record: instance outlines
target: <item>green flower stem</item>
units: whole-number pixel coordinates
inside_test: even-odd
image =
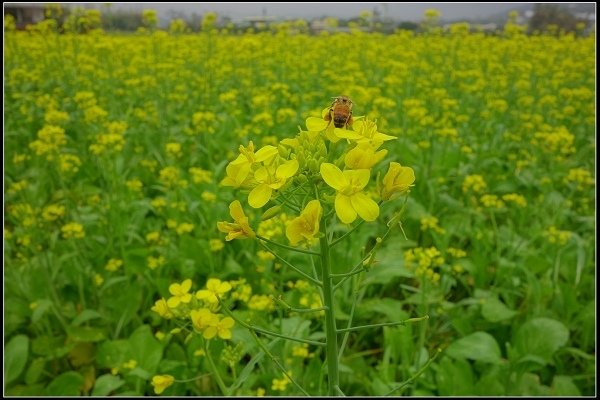
[[[327,307],[313,308],[296,308],[291,306],[281,299],[275,296],[271,295],[270,298],[285,309],[285,310],[290,312],[307,313],[313,312],[324,311],[328,308]]]
[[[332,279],[333,278],[342,277],[350,277],[364,271],[366,271],[366,269],[364,267],[357,270],[354,270],[354,268],[351,272],[340,274],[331,274]],[[362,265],[362,262],[361,263]],[[337,285],[336,286],[337,288]]]
[[[386,394],[385,395],[385,396],[389,396],[393,393],[397,391],[414,382],[429,366],[437,357],[441,352],[442,350],[438,348],[436,352],[424,365],[416,374]]]
[[[321,254],[319,253],[308,250],[305,250],[294,247],[288,246],[271,240],[266,238],[259,235],[255,235],[259,240],[267,242],[282,248],[284,248],[288,250],[307,254],[318,256]]]
[[[336,245],[336,244],[340,242],[345,238],[352,233],[365,222],[365,221],[361,219],[360,222],[359,222],[348,231],[338,238],[332,241],[330,245],[330,247],[332,247]]]
[[[233,314],[227,307],[223,305],[222,309],[227,315],[233,319],[242,326],[251,331],[259,332],[260,333],[293,341],[310,344],[318,346],[325,346],[325,343],[311,340],[292,337],[287,335],[281,334],[263,329],[249,324],[242,321]]]
[[[353,267],[351,271],[345,274],[335,274],[338,275],[342,275],[344,279],[340,280],[337,284],[335,284],[333,289],[334,291],[338,289],[343,283],[354,275],[358,273],[357,271],[361,270],[360,272],[362,272],[362,270],[367,270],[363,267],[364,262],[369,259],[370,256],[371,258],[371,252],[365,256],[359,263]]]
[[[211,373],[207,373],[188,379],[184,379],[178,380],[180,379],[175,379],[174,382],[179,383],[183,383],[192,382],[209,376],[213,374]]]
[[[359,275],[358,280],[353,280],[353,290],[354,292],[352,306],[349,315],[348,319],[347,328],[350,328],[353,322],[356,305],[361,301],[364,296],[365,292],[365,288],[359,289],[362,278],[363,277]],[[340,348],[338,358],[339,362],[341,363],[342,358],[350,333],[349,331],[344,334]]]
[[[358,330],[378,327],[387,326],[393,326],[404,325],[407,323],[419,322],[424,320],[428,320],[430,316],[426,315],[422,317],[413,318],[402,321],[393,322],[376,324],[366,325],[348,328],[338,329],[337,331],[338,333],[345,332],[354,331]]]
[[[216,366],[213,361],[209,351],[208,340],[204,340],[204,349],[206,357],[208,361],[211,372],[215,377],[216,382],[224,396],[229,396],[229,390],[223,381],[217,370]]]
[[[301,211],[301,206],[293,202],[285,196],[283,192],[280,192],[281,197],[283,197],[284,201],[282,204],[284,204],[291,208],[298,213],[302,212]]]
[[[342,390],[341,390],[339,386],[335,386],[335,391],[336,391],[338,395],[345,397],[346,396]]]
[[[319,286],[322,286],[322,282],[312,277],[298,268],[293,265],[289,262],[281,257],[266,245],[264,243],[260,242],[259,243],[260,245],[282,262],[286,265],[294,270],[307,279]]]
[[[320,239],[321,263],[323,288],[323,298],[324,306],[328,308],[325,312],[326,354],[329,387],[328,396],[337,396],[338,394],[335,389],[339,384],[338,350],[337,343],[337,334],[334,310],[334,305],[332,279],[330,271],[330,250],[327,236],[327,232],[325,220],[321,220],[321,230],[322,236]]]
[[[284,367],[269,351],[266,346],[262,343],[253,330],[249,330],[251,334],[258,345],[265,353],[270,358],[272,362],[276,364],[277,366],[288,379],[305,395],[310,397],[310,394],[305,391],[288,373]]]

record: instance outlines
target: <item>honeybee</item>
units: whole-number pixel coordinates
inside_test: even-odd
[[[352,125],[352,106],[353,104],[351,99],[346,96],[343,95],[332,98],[334,99],[331,105],[328,113],[324,117],[324,121],[329,121],[333,120],[335,127],[340,128],[344,128]]]

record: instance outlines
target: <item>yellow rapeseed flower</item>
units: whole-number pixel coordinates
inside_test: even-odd
[[[323,163],[320,168],[321,176],[328,185],[336,190],[335,206],[336,214],[341,221],[348,224],[353,222],[356,218],[357,214],[366,221],[374,221],[379,215],[379,206],[362,191],[367,184],[370,178],[370,172],[368,169],[350,170],[341,171],[335,164]]]
[[[391,162],[388,171],[383,179],[383,186],[381,190],[381,198],[386,201],[391,199],[406,192],[415,181],[415,175],[413,169],[409,167],[402,167],[398,162]]]
[[[205,329],[203,333],[203,337],[208,340],[213,338],[217,336],[222,339],[231,339],[232,337],[231,328],[234,326],[235,322],[232,317],[226,317],[222,319],[213,319],[210,325]]]
[[[299,216],[290,221],[286,229],[286,236],[292,245],[297,245],[300,241],[305,240],[310,244],[315,237],[319,232],[319,225],[323,210],[318,200],[313,200],[308,203]]]
[[[256,163],[263,162],[271,159],[277,155],[278,151],[276,147],[269,145],[263,147],[255,153],[254,150],[254,145],[251,140],[247,148],[242,145],[239,146],[240,155],[234,160],[230,162],[226,168],[226,172],[227,176],[222,180],[221,184],[225,186],[232,186],[236,188],[246,184],[250,174],[252,165]]]
[[[253,188],[249,195],[248,200],[249,205],[255,208],[259,208],[265,205],[270,200],[273,191],[282,187],[288,180],[290,178],[295,175],[298,170],[299,165],[297,160],[293,159],[281,164],[275,168],[270,166],[268,167],[264,166],[260,168],[255,172],[254,177],[258,185]]]
[[[191,288],[192,284],[191,279],[186,279],[180,284],[174,283],[169,286],[169,291],[173,296],[168,299],[167,304],[170,308],[175,308],[181,303],[189,303],[192,298],[192,294],[188,293]]]
[[[161,394],[164,390],[173,384],[175,380],[173,376],[169,375],[157,375],[152,378],[152,382],[151,383],[154,388],[154,392],[157,394]]]
[[[383,159],[387,153],[386,149],[376,151],[381,144],[380,142],[375,145],[365,142],[359,144],[348,152],[345,157],[345,164],[347,168],[354,169],[369,169]]]
[[[164,298],[160,298],[162,299],[157,300],[151,310],[155,312],[165,319],[170,319],[174,317],[173,313],[170,309],[168,305],[166,300]]]
[[[218,279],[212,278],[207,281],[205,290],[200,290],[196,292],[196,298],[204,301],[210,304],[218,303],[218,298],[223,297],[221,296],[228,292],[233,288],[229,282],[223,282]]]
[[[234,222],[218,222],[217,226],[220,232],[227,233],[226,242],[237,238],[255,238],[255,233],[249,225],[247,216],[245,215],[240,202],[236,199],[229,206],[231,216],[234,220]]]

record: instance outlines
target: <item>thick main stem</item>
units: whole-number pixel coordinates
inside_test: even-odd
[[[326,347],[326,359],[328,370],[328,396],[337,396],[340,394],[335,390],[339,385],[338,353],[337,340],[337,333],[335,319],[333,299],[333,289],[330,265],[330,252],[325,221],[323,217],[320,230],[322,235],[320,239],[321,267],[322,271],[323,297],[324,305],[326,308],[325,313]]]

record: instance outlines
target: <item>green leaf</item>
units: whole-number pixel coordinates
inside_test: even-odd
[[[52,359],[59,358],[69,353],[75,344],[71,343],[65,346],[65,338],[62,336],[40,336],[32,340],[31,347],[32,353],[38,355],[44,356]]]
[[[32,323],[37,323],[48,310],[52,307],[52,303],[50,300],[46,299],[41,299],[36,302],[37,306],[34,310],[32,314]]]
[[[447,349],[445,353],[454,358],[461,358],[490,363],[499,363],[501,355],[499,346],[493,336],[485,332],[475,332],[452,343]]]
[[[484,300],[481,310],[483,316],[487,321],[494,322],[498,322],[509,319],[513,317],[518,314],[516,311],[510,309],[503,303],[495,297],[491,297]]]
[[[571,377],[567,376],[555,375],[551,387],[551,396],[581,396],[581,393],[578,388],[574,383]]]
[[[473,373],[469,364],[469,362],[463,359],[458,359],[454,361],[447,357],[444,357],[440,362],[437,368],[436,381],[440,396],[458,396],[473,395]]]
[[[240,374],[235,382],[231,385],[230,390],[232,392],[238,388],[239,388],[242,383],[246,381],[254,369],[254,367],[265,355],[264,351],[261,348],[260,352],[253,356],[253,357],[244,368]],[[270,351],[281,339],[277,338],[265,346]]]
[[[80,390],[84,382],[84,379],[82,375],[78,373],[73,371],[69,371],[62,374],[56,378],[48,385],[47,390],[47,394],[51,396],[77,396],[81,395]]]
[[[106,341],[99,344],[96,355],[96,360],[99,366],[103,368],[111,368],[120,367],[125,362],[130,359],[129,350],[129,345],[127,340],[117,340],[113,341]]]
[[[530,355],[539,357],[547,363],[552,363],[552,357],[555,352],[566,344],[569,338],[569,331],[561,322],[547,318],[535,318],[525,323],[519,328],[514,337],[512,343],[515,348],[521,356],[525,356]]]
[[[33,360],[26,372],[25,377],[25,383],[29,385],[33,384],[39,381],[43,373],[47,361],[43,358],[38,358]]]
[[[27,362],[29,349],[29,340],[27,336],[23,335],[17,335],[9,341],[4,350],[4,379],[6,385],[17,379],[23,370]]]
[[[400,321],[409,318],[408,313],[402,309],[403,303],[397,300],[390,298],[380,298],[378,299],[369,299],[362,302],[360,307],[357,311],[357,316],[362,316],[366,315],[369,319],[373,319],[374,317],[373,313],[378,313],[383,314],[387,319],[380,322],[391,322]],[[372,322],[364,322],[367,323],[374,323]]]
[[[30,397],[39,396],[47,396],[45,385],[41,384],[34,384],[32,385],[17,385],[6,389],[5,395],[8,396]]]
[[[67,328],[67,332],[70,338],[76,341],[85,342],[96,342],[104,340],[106,338],[106,334],[104,329],[95,327],[89,327],[71,326]]]
[[[161,344],[156,340],[148,325],[143,325],[136,329],[128,340],[131,354],[131,357],[137,361],[140,368],[151,374],[155,373],[162,356],[163,349]]]
[[[94,390],[92,390],[92,396],[108,396],[112,391],[117,389],[124,385],[126,382],[117,376],[107,374],[98,377],[94,386]]]
[[[83,323],[96,318],[100,318],[102,317],[100,313],[99,313],[95,310],[89,309],[87,309],[83,311],[72,320],[71,325],[73,326],[77,326],[82,324]]]

